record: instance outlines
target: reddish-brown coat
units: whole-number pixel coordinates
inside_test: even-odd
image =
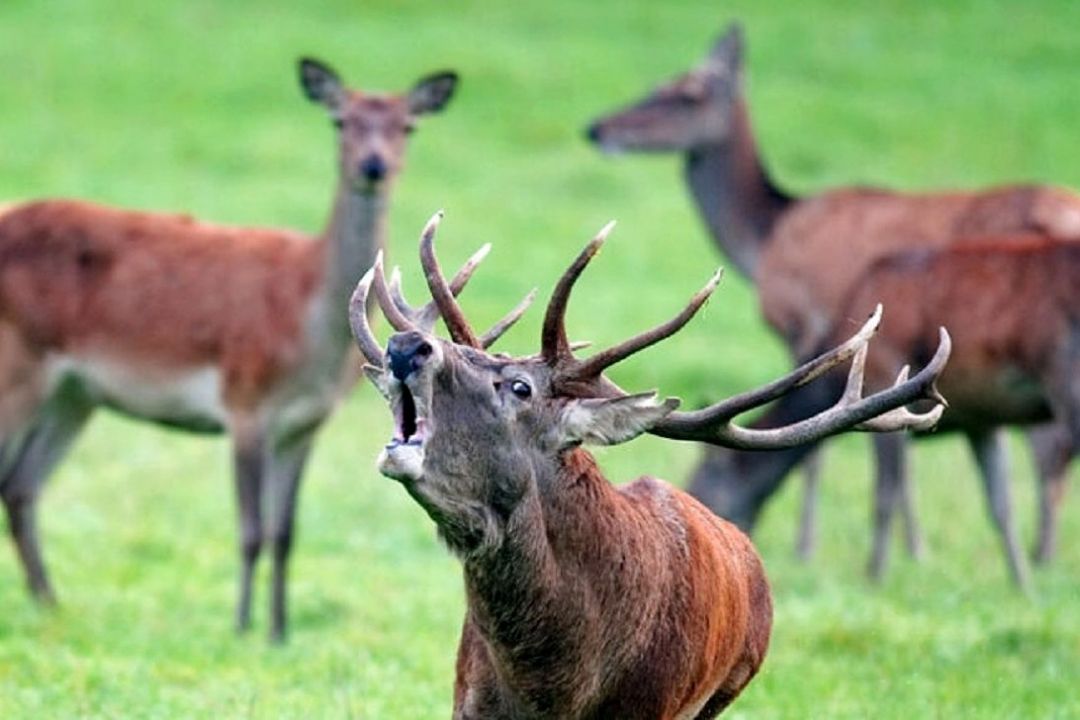
[[[528,662],[504,657],[484,637],[500,637],[498,603],[485,581],[496,573],[471,560],[465,565],[469,607],[459,647],[455,693],[455,718],[499,716],[542,706],[549,717],[600,718],[623,717],[678,718],[712,717],[738,694],[760,668],[768,646],[772,617],[771,595],[761,562],[748,538],[733,525],[716,517],[692,497],[655,478],[644,478],[618,489],[605,480],[590,454],[580,449],[565,454],[558,481],[540,491],[537,512],[527,512],[528,522],[542,526],[541,540],[520,551],[531,557],[550,553],[548,568],[553,568],[549,591],[532,595],[527,622],[515,627],[516,646],[532,649]],[[513,708],[514,695],[522,707]]]
[[[1010,186],[980,192],[906,193],[854,188],[838,189],[798,201],[780,216],[764,245],[757,275],[761,306],[768,322],[786,338],[797,356],[807,355],[822,340],[823,332],[834,322],[851,287],[876,259],[911,248],[938,248],[958,241],[972,243],[986,237],[1036,233],[1063,240],[1080,240],[1080,197],[1066,190],[1044,186]],[[886,328],[895,322],[896,303],[886,303],[887,315]]]
[[[301,234],[283,230],[225,227],[202,223],[187,216],[125,211],[78,201],[52,200],[25,204],[0,220],[0,319],[14,326],[37,352],[92,352],[119,357],[167,372],[209,365],[222,369],[226,403],[240,408],[253,406],[276,380],[287,374],[304,353],[303,315],[320,279],[322,245]]]
[[[938,326],[947,325],[954,339],[954,350],[939,385],[951,405],[943,417],[943,425],[976,426],[1034,422],[1050,418],[1049,396],[1060,386],[1069,344],[1080,323],[1080,243],[1050,240],[1041,234],[981,239],[935,251],[907,251],[876,262],[842,303],[842,316],[856,317],[879,301],[891,310],[872,347],[867,364],[868,384],[886,385],[898,367],[933,349]]]

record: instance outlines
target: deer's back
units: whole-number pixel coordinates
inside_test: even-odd
[[[43,351],[120,353],[163,366],[226,365],[257,357],[272,364],[297,350],[306,303],[318,280],[317,247],[299,234],[268,229],[223,227],[202,223],[185,216],[124,211],[76,201],[46,201],[24,204],[0,218],[0,318],[16,328],[29,342]]]
[[[768,322],[782,334],[799,354],[804,354],[823,341],[852,285],[876,259],[905,249],[942,247],[958,240],[1034,232],[1065,240],[1080,240],[1080,197],[1063,189],[1038,186],[1012,186],[980,192],[926,193],[915,194],[866,189],[845,189],[825,193],[798,202],[781,218],[765,246],[757,279],[764,314]]]
[[[953,337],[953,352],[938,385],[951,404],[943,419],[943,425],[960,424],[1035,422],[1049,417],[1047,382],[1058,369],[1064,344],[1080,339],[1080,243],[1052,241],[1042,236],[1015,236],[1007,238],[988,238],[939,250],[907,251],[879,260],[854,289],[843,313],[857,318],[881,301],[889,310],[871,349],[867,367],[868,385],[885,386],[901,365],[922,363],[933,351],[939,326],[945,325]]]

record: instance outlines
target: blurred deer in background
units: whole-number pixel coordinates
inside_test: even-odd
[[[197,432],[226,432],[233,438],[242,566],[236,624],[241,631],[249,627],[253,568],[265,543],[273,552],[271,637],[282,640],[286,630],[286,566],[292,543],[298,486],[316,431],[357,377],[346,309],[357,276],[370,266],[384,239],[387,206],[394,181],[401,169],[407,136],[419,116],[441,110],[453,94],[457,75],[445,72],[426,77],[404,95],[371,94],[346,88],[332,69],[306,58],[298,64],[302,88],[309,99],[325,106],[338,129],[339,179],[327,227],[317,237],[284,230],[215,226],[184,216],[125,211],[67,199],[24,203],[0,218],[0,495],[32,594],[47,602],[54,598],[39,548],[34,512],[41,487],[97,406],[104,405],[134,417]]]
[[[1019,586],[1027,588],[1026,566],[1007,538],[1012,532],[1003,426],[1053,421],[1057,435],[1045,435],[1044,472],[1049,480],[1043,505],[1039,552],[1049,557],[1054,551],[1058,505],[1062,497],[1068,464],[1080,449],[1080,243],[1053,241],[1039,235],[984,240],[937,249],[908,250],[876,261],[843,302],[841,315],[852,318],[881,301],[894,310],[870,351],[866,367],[868,388],[889,383],[893,368],[928,356],[939,323],[946,323],[954,335],[954,351],[939,384],[950,403],[938,429],[965,432],[979,466],[993,517],[1009,532],[1002,537],[1013,578]],[[785,473],[810,449],[804,447],[770,454],[735,453],[710,447],[693,480],[692,493],[743,527],[751,527],[766,499],[778,488]],[[888,533],[905,467],[904,440],[899,434],[875,436],[879,459],[874,546],[869,566],[872,575],[879,578],[885,569]],[[834,377],[786,396],[754,424],[766,427],[830,403],[844,380]],[[843,322],[833,332],[833,338],[841,336]]]
[[[386,284],[380,259],[360,282],[350,308],[354,334],[369,365],[364,368],[391,405],[394,433],[379,460],[380,471],[401,483],[436,524],[441,538],[463,563],[468,608],[459,647],[454,698],[454,718],[709,718],[729,704],[756,673],[766,652],[771,626],[771,598],[761,563],[747,536],[686,494],[651,476],[619,488],[610,484],[582,444],[615,445],[644,433],[744,448],[778,448],[815,440],[851,427],[882,431],[932,426],[942,407],[917,416],[901,406],[921,398],[941,399],[933,385],[949,354],[949,336],[942,330],[938,353],[917,376],[863,399],[858,384],[867,344],[880,319],[880,308],[856,336],[778,381],[695,412],[677,413],[678,399],[655,400],[655,392],[628,395],[603,374],[607,368],[679,331],[703,305],[719,281],[718,272],[674,319],[580,361],[567,340],[564,319],[573,285],[606,238],[610,225],[588,244],[558,282],[546,309],[539,354],[520,358],[485,352],[493,333],[475,334],[441,273],[432,243],[441,212],[424,228],[420,258],[435,307],[447,325],[452,341],[437,339],[431,330],[436,314],[430,307],[412,311],[396,282]],[[839,403],[785,428],[757,431],[733,424],[734,417],[782,396],[854,356],[851,384]],[[368,325],[365,310],[371,288],[395,331],[384,351]]]
[[[752,129],[743,81],[743,42],[741,28],[733,23],[702,63],[671,82],[660,85],[641,101],[592,123],[586,133],[600,148],[610,151],[676,152],[685,153],[685,176],[693,197],[719,249],[756,285],[765,318],[786,342],[794,359],[804,358],[822,346],[830,329],[844,317],[839,308],[851,286],[877,257],[910,247],[940,247],[951,243],[1014,233],[1035,233],[1062,240],[1080,240],[1080,196],[1063,189],[1036,185],[1016,185],[980,191],[905,193],[865,187],[844,187],[805,197],[793,197],[782,191],[766,172]],[[798,541],[799,555],[808,556],[813,546],[817,462],[809,463],[803,518]],[[916,527],[907,480],[899,485],[909,549],[919,556],[922,544]],[[1050,428],[1032,442],[1041,468],[1053,464],[1054,437],[1061,437],[1062,428]],[[1045,505],[1054,483],[1043,473],[1040,486]],[[1018,551],[1014,540],[1008,540],[1012,555]],[[999,530],[1008,538],[1007,527],[999,524]],[[1037,550],[1036,558],[1046,559],[1047,555]]]

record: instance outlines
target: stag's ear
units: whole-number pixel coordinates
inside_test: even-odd
[[[407,96],[408,106],[411,113],[415,115],[438,112],[442,110],[454,94],[458,81],[458,74],[452,71],[443,71],[426,76],[416,83]]]
[[[335,71],[320,61],[305,57],[300,59],[298,64],[300,84],[306,97],[310,100],[324,105],[331,110],[338,110],[346,97],[347,92],[341,80]]]
[[[628,441],[646,431],[678,407],[679,399],[669,398],[657,404],[655,391],[610,399],[593,398],[570,401],[561,415],[559,427],[564,447],[585,443],[603,445],[613,445]]]
[[[741,24],[737,21],[732,21],[724,33],[715,43],[711,50],[707,61],[710,66],[719,68],[734,69],[740,66],[743,53],[743,30]]]

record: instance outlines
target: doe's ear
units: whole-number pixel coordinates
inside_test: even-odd
[[[459,78],[456,72],[450,71],[443,71],[426,76],[417,82],[409,92],[407,98],[408,106],[411,113],[415,115],[438,112],[442,110],[454,94]]]
[[[660,403],[656,402],[656,391],[609,399],[593,398],[571,401],[563,411],[559,425],[563,445],[586,443],[601,445],[614,445],[628,441],[646,431],[677,408],[680,401],[676,398],[668,398]]]
[[[715,43],[709,54],[708,64],[715,67],[722,67],[730,69],[739,68],[742,59],[744,42],[742,25],[737,21],[732,21],[724,33]]]
[[[325,64],[315,59],[304,57],[299,60],[298,66],[300,83],[305,95],[309,100],[322,104],[331,110],[338,110],[346,95],[346,90],[340,78],[335,71]]]

